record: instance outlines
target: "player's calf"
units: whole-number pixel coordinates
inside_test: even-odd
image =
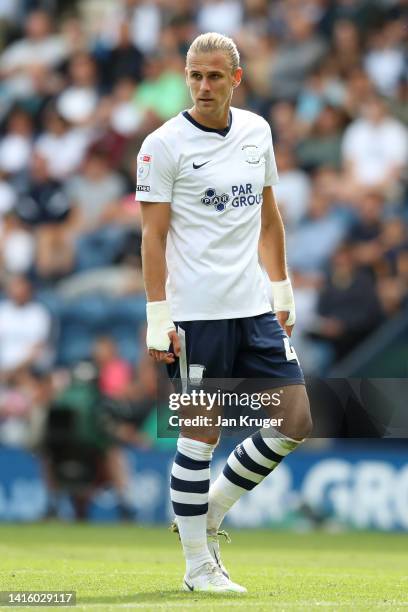
[[[212,562],[212,558],[208,550],[206,532],[206,517],[208,509],[208,495],[210,479],[210,463],[213,451],[213,446],[200,441],[184,437],[180,437],[177,444],[177,451],[172,468],[170,490],[171,500],[176,517],[187,568],[187,572],[191,572],[200,567],[207,562]]]
[[[209,497],[209,507],[207,517],[207,530],[217,532],[225,515],[232,506],[246,491],[250,491],[275,469],[285,457],[302,443],[304,438],[310,434],[312,426],[309,403],[303,384],[285,388],[286,403],[290,397],[292,402],[287,403],[280,415],[289,417],[283,432],[267,428],[262,429],[239,444],[230,455],[222,472],[210,488]],[[289,430],[293,437],[286,434]]]

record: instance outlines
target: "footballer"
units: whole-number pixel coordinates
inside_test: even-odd
[[[282,425],[277,428],[263,428],[241,442],[230,455],[222,472],[210,488],[210,464],[219,434],[214,428],[183,431],[178,440],[171,476],[171,499],[186,563],[183,588],[188,591],[246,593],[245,587],[233,582],[221,559],[219,544],[220,526],[226,513],[241,496],[255,487],[266,477],[311,433],[310,409],[301,368],[289,340],[295,320],[294,298],[286,265],[284,230],[272,189],[278,180],[270,127],[263,118],[254,113],[231,106],[232,97],[242,78],[239,53],[233,40],[218,33],[205,33],[193,40],[187,54],[185,72],[193,106],[165,123],[146,138],[138,155],[137,196],[142,202],[143,236],[142,252],[144,280],[147,298],[147,347],[154,360],[167,364],[171,379],[202,381],[210,378],[268,379],[271,395],[278,384],[282,391]],[[274,310],[269,299],[269,287],[273,295]]]

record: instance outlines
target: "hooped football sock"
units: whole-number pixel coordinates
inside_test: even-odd
[[[245,493],[251,490],[275,469],[286,455],[295,449],[301,442],[287,437],[276,431],[276,437],[270,437],[270,428],[266,436],[262,429],[239,444],[229,456],[223,471],[211,486],[209,494],[209,506],[207,518],[207,528],[209,533],[216,533],[220,526],[225,515],[236,501]]]
[[[206,533],[210,474],[210,463],[213,453],[214,445],[183,437],[179,437],[177,444],[177,451],[174,461],[171,474],[171,499],[176,517],[179,532],[187,567],[187,573],[193,571],[208,561],[213,562],[212,558],[207,546],[207,537]]]

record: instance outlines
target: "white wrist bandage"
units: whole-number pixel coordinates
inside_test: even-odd
[[[285,325],[294,325],[296,318],[294,297],[290,279],[289,278],[282,281],[275,282],[271,282],[273,297],[273,303],[274,313],[283,311],[289,312],[289,315]]]
[[[172,320],[169,306],[167,301],[159,301],[157,302],[149,302],[146,304],[147,324],[148,322],[146,340],[147,348],[162,351],[168,351],[170,344],[170,339],[167,333],[175,329],[175,326]]]

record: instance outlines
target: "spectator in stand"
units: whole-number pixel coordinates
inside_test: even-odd
[[[373,190],[362,193],[357,203],[357,217],[348,235],[348,241],[353,247],[354,257],[357,264],[373,272],[380,260],[382,255],[382,248],[379,240],[382,229],[382,220],[384,212],[384,197],[377,191]]]
[[[119,356],[115,343],[110,337],[102,337],[97,340],[94,349],[94,359],[98,369],[98,383],[100,392],[104,395],[111,398],[121,400],[129,399],[129,389],[132,378],[132,366]]]
[[[0,444],[13,447],[14,446],[22,448],[27,447],[26,440],[29,429],[30,404],[29,399],[22,389],[15,386],[0,387]]]
[[[197,24],[199,32],[207,32],[216,31],[223,32],[225,35],[233,37],[241,28],[243,21],[243,10],[242,3],[237,0],[211,0],[202,3],[198,10],[197,19]]]
[[[294,103],[286,101],[281,101],[272,105],[269,110],[269,120],[271,127],[273,138],[275,143],[284,144],[290,148],[295,149],[301,134],[301,127],[296,115]]]
[[[342,134],[344,123],[344,118],[341,111],[331,106],[324,106],[311,127],[309,134],[300,140],[296,152],[298,161],[301,166],[307,170],[312,171],[324,165],[330,166],[338,170],[341,168],[341,150]]]
[[[10,183],[3,179],[0,172],[0,285],[3,278],[3,273],[24,273],[29,270],[33,261],[34,245],[34,237],[24,229],[23,225],[14,213],[14,209],[17,199],[17,193]]]
[[[296,270],[292,269],[291,274],[293,284],[296,297],[297,317],[296,325],[291,336],[291,341],[297,353],[302,355],[302,368],[306,376],[320,376],[324,375],[327,364],[333,352],[330,348],[310,337],[310,330],[314,328],[317,315],[316,313],[319,291],[322,287],[324,282],[324,273],[311,272],[301,273]]]
[[[125,0],[125,9],[128,15],[128,19],[131,25],[132,37],[133,43],[145,54],[150,54],[158,49],[159,43],[160,32],[164,16],[159,4],[145,0]]]
[[[26,169],[29,163],[32,150],[33,134],[33,123],[31,115],[22,109],[16,108],[10,112],[6,122],[6,132],[0,142],[0,171],[12,176],[14,182],[18,182],[19,178],[18,174]]]
[[[49,374],[27,370],[17,375],[11,383],[6,386],[0,387],[0,443],[27,449],[30,453],[40,453],[44,437],[46,420],[48,412],[48,405],[51,400],[53,391]]]
[[[176,53],[184,57],[188,50],[191,41],[194,37],[196,32],[196,27],[194,22],[195,6],[188,0],[184,0],[174,5],[174,12],[169,18],[168,23],[162,30],[160,38],[160,48],[167,54]]]
[[[390,112],[394,117],[406,125],[408,125],[408,78],[404,78],[406,79],[402,79],[398,85],[395,97],[392,99],[387,100]]]
[[[370,333],[374,330],[383,319],[383,315],[381,309],[374,282],[371,276],[357,266],[353,256],[353,248],[346,244],[342,244],[333,255],[326,283],[320,293],[317,306],[317,312],[320,317],[315,323],[314,336],[328,342],[335,350],[336,359],[341,359]]]
[[[405,248],[400,250],[397,257],[396,264],[396,268],[395,273],[394,280],[400,284],[401,291],[400,293],[401,297],[399,306],[398,311],[402,308],[406,308],[408,304],[408,248],[406,244]],[[380,294],[381,296],[381,292],[379,288]]]
[[[131,78],[123,78],[117,81],[110,95],[105,97],[99,106],[99,124],[98,128],[99,138],[93,146],[103,153],[108,164],[115,169],[124,170],[125,159],[129,150],[139,145],[141,136],[150,129],[154,129],[161,124],[156,115],[141,107],[134,99],[137,84]],[[131,182],[134,182],[135,164],[131,169]]]
[[[64,39],[55,33],[53,24],[49,14],[42,10],[34,10],[27,18],[25,24],[25,37],[10,44],[0,56],[0,75],[5,81],[6,87],[11,98],[17,99],[32,95],[35,91],[36,76],[38,68],[44,68],[46,72],[55,67],[67,56],[68,50]]]
[[[69,84],[58,97],[57,102],[57,109],[60,115],[67,121],[76,126],[81,127],[91,126],[94,123],[97,116],[97,109],[100,96],[100,77],[97,64],[95,60],[89,53],[80,51],[74,54],[69,61],[68,70],[68,74]]]
[[[111,202],[118,200],[125,192],[125,182],[118,173],[112,171],[108,165],[104,152],[95,148],[90,151],[84,161],[80,173],[70,178],[67,183],[67,195],[75,208],[74,215],[74,226],[79,234],[91,232],[100,228],[104,223],[104,214]]]
[[[21,194],[16,205],[16,212],[19,218],[28,226],[34,229],[37,243],[36,262],[36,271],[39,278],[45,280],[56,279],[70,272],[73,268],[73,259],[74,255],[69,227],[69,219],[71,211],[69,201],[60,182],[51,178],[47,160],[37,152],[32,156],[30,172],[28,179],[28,189]]]
[[[408,234],[407,223],[401,218],[397,217],[393,217],[386,220],[383,225],[382,232],[380,236],[380,243],[382,244],[385,267],[390,275],[396,275],[398,271],[398,261],[401,254],[407,252],[408,248]]]
[[[130,487],[130,477],[124,445],[129,445],[143,448],[147,448],[150,444],[147,436],[139,431],[146,414],[151,411],[152,403],[148,403],[147,411],[140,391],[135,389],[144,382],[139,380],[139,385],[133,380],[134,376],[131,365],[120,356],[115,342],[110,337],[102,337],[94,345],[94,361],[98,371],[98,385],[101,396],[101,420],[104,431],[112,441],[105,453],[105,462],[108,475],[118,497],[119,503],[119,510],[122,518],[132,518],[134,514],[134,501]]]
[[[364,0],[336,0],[332,3],[331,10],[332,19],[336,22],[340,20],[352,21],[359,30],[364,31],[368,28],[370,24],[381,15],[380,3],[374,2],[367,2]]]
[[[26,17],[24,28],[24,32],[25,36],[9,45],[3,52],[0,58],[0,66],[3,76],[9,76],[30,67],[34,61],[37,63],[43,63],[53,66],[57,65],[66,55],[66,48],[60,36],[55,33],[54,25],[50,15],[47,11],[39,9],[31,11]]]
[[[312,70],[316,67],[327,51],[327,46],[323,38],[315,31],[313,23],[297,10],[288,10],[287,18],[288,34],[282,45],[278,47],[275,59],[271,64],[271,96],[275,99],[286,99],[295,100],[305,80]]]
[[[106,53],[103,63],[103,78],[105,83],[109,90],[121,79],[130,79],[137,83],[142,81],[144,57],[141,52],[133,42],[131,36],[130,24],[126,21],[122,21],[119,26],[118,39],[115,45]]]
[[[112,171],[107,162],[106,155],[101,151],[95,149],[90,151],[84,162],[81,173],[71,178],[67,183],[67,194],[74,208],[72,227],[77,238],[76,253],[77,270],[83,270],[110,264],[114,261],[124,242],[126,230],[119,226],[108,223],[110,219],[111,204],[122,197],[127,189],[124,180],[118,173]]]
[[[271,21],[271,8],[268,0],[244,0],[243,5],[244,13],[242,22],[241,34],[244,34],[244,38],[250,36],[253,34],[256,36],[260,34],[264,34],[268,31],[270,31]]]
[[[402,177],[402,171],[408,157],[408,134],[405,126],[389,115],[385,101],[377,96],[372,96],[361,103],[361,116],[349,125],[344,134],[342,148],[345,175],[345,179],[354,186],[354,190],[358,192],[361,188],[368,187],[380,190],[384,193],[389,193],[391,189],[395,188]]]
[[[119,355],[117,344],[111,337],[101,337],[96,341],[93,351],[94,362],[98,372],[98,389],[103,399],[101,409],[103,413],[102,418],[105,424],[105,428],[116,441],[126,444],[133,444],[145,447],[149,445],[149,441],[140,431],[141,426],[153,407],[157,394],[155,368],[144,352],[135,374],[129,363]]]
[[[132,44],[144,54],[149,55],[158,49],[165,8],[158,3],[144,0],[123,0],[119,2],[94,2],[82,3],[81,17],[86,24],[88,36],[92,41],[96,50],[103,52],[116,44],[122,23],[127,22],[130,27],[130,33]],[[171,14],[176,8],[172,7]]]
[[[302,273],[323,271],[335,249],[343,241],[351,222],[351,217],[342,207],[334,205],[335,203],[319,184],[319,176],[314,179],[314,188],[311,194],[309,210],[306,216],[295,232],[288,236],[288,246],[287,250],[289,266]]]
[[[60,26],[61,35],[65,42],[68,52],[67,59],[63,62],[62,66],[63,68],[66,64],[68,58],[80,52],[87,52],[89,48],[89,32],[85,30],[85,25],[83,19],[73,12],[70,11],[63,19]]]
[[[0,227],[0,280],[2,277],[2,272],[9,274],[27,274],[31,272],[34,266],[35,254],[35,238],[33,234],[12,209],[4,215]]]
[[[380,301],[382,310],[387,317],[390,318],[394,317],[401,313],[402,309],[406,308],[408,303],[408,289],[407,280],[400,277],[389,276],[385,276],[378,279],[377,284],[377,292],[379,301]]]
[[[375,89],[373,84],[364,70],[360,67],[356,67],[348,72],[346,76],[346,91],[343,106],[347,114],[352,118],[356,118],[360,115],[362,101],[365,101],[375,94]]]
[[[49,515],[58,514],[60,493],[69,494],[77,517],[83,519],[87,517],[88,504],[98,486],[102,484],[104,477],[104,454],[109,445],[109,441],[101,427],[99,420],[100,398],[95,381],[95,372],[91,363],[79,362],[71,371],[66,373],[66,379],[61,387],[56,390],[49,405],[48,416],[45,429],[44,450],[44,459],[43,464],[51,499],[50,500]]]
[[[282,144],[275,147],[275,153],[277,165],[279,169],[279,182],[274,188],[275,196],[285,223],[286,231],[290,233],[295,230],[305,215],[309,206],[311,190],[311,182],[309,176],[297,166],[295,157],[293,152],[287,145]]]
[[[271,59],[275,50],[276,42],[267,31],[255,32],[257,31],[244,31],[240,37],[237,37],[238,44],[242,50],[242,54],[245,59],[245,78],[241,83],[234,93],[234,106],[242,108],[248,107],[258,114],[265,115],[270,102],[270,71]]]
[[[402,23],[396,22],[390,22],[372,33],[370,36],[368,45],[369,49],[364,58],[364,66],[367,73],[378,90],[382,95],[393,97],[396,93],[398,85],[406,72],[404,48],[404,37],[406,34],[403,29]]]
[[[173,54],[165,57],[157,54],[154,56],[150,56],[146,62],[145,67],[145,80],[137,87],[134,100],[137,105],[147,110],[152,110],[163,122],[185,108],[188,102],[187,90],[184,73],[184,64],[179,55]]]
[[[51,319],[47,309],[33,298],[31,284],[25,276],[13,276],[8,280],[6,289],[7,297],[4,301],[0,302],[0,380],[9,380],[15,375],[33,367],[43,369],[50,367],[52,356],[52,348],[50,344],[51,328]]]
[[[137,134],[138,130],[143,128],[146,117],[145,111],[136,105],[133,99],[136,87],[135,82],[129,78],[121,78],[116,83],[113,91],[112,100],[112,108],[110,118],[110,127],[118,134],[126,138],[134,137]]]
[[[10,183],[3,179],[0,172],[0,230],[4,215],[10,212],[13,208],[15,204],[17,199],[17,195],[16,191],[10,184]]]
[[[43,130],[35,144],[35,149],[40,155],[46,159],[51,177],[57,180],[63,180],[79,169],[79,167],[84,157],[89,143],[89,139],[84,130],[73,128],[67,120],[63,118],[53,106],[49,106],[44,113]]]
[[[320,67],[312,73],[299,94],[296,111],[298,119],[302,126],[302,132],[308,134],[313,125],[325,107],[333,102],[336,105],[341,104],[343,94],[341,86],[337,83],[330,80],[330,76],[324,72],[330,68],[330,64],[326,63],[326,68]]]
[[[378,266],[378,273],[377,290],[384,310],[389,317],[396,316],[408,303],[408,234],[406,222],[400,218],[390,218],[383,225],[382,232],[379,239],[383,255],[383,259],[380,266]]]
[[[347,75],[351,70],[360,66],[362,48],[359,31],[354,22],[342,19],[335,22],[333,30],[333,39],[331,52],[331,56],[337,67],[338,73],[343,77]]]

